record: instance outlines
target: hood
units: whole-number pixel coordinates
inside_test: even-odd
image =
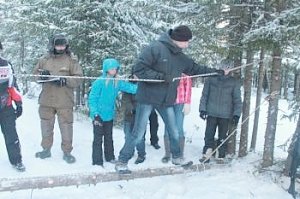
[[[182,50],[182,49],[175,45],[170,37],[170,33],[171,29],[161,35],[159,39],[157,40],[159,41],[166,45],[169,50],[174,54],[176,54],[183,51]]]
[[[66,46],[65,53],[66,51],[66,54],[70,55],[71,53],[69,47],[69,43],[65,35],[63,34],[57,34],[53,35],[50,39],[49,37],[48,49],[50,54],[54,54],[54,52],[55,42],[59,40],[63,40]]]
[[[103,72],[102,76],[105,77],[107,76],[107,71],[113,69],[117,69],[118,71],[120,67],[120,63],[115,59],[109,58],[110,59],[105,59],[103,62]]]

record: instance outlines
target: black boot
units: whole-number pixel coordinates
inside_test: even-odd
[[[138,156],[138,157],[135,162],[135,164],[139,164],[144,162],[145,161],[145,157],[143,156]]]
[[[161,148],[158,143],[154,143],[156,144],[150,144],[157,150]]]
[[[25,167],[22,162],[18,163],[17,163],[13,165],[13,169],[14,167],[17,171],[21,172],[24,172],[25,171]]]
[[[43,151],[37,152],[35,155],[36,159],[37,158],[43,159],[51,157],[51,153],[50,149],[43,149]]]
[[[64,153],[63,157],[63,161],[64,160],[69,164],[71,164],[75,162],[76,160],[74,156],[69,153]]]

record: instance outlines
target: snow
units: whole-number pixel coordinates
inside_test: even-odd
[[[168,199],[187,198],[210,198],[235,199],[247,198],[264,199],[268,198],[277,199],[287,199],[292,198],[286,191],[289,184],[286,177],[283,185],[274,182],[272,176],[257,172],[257,168],[262,158],[268,103],[262,100],[258,133],[257,148],[256,153],[249,153],[245,158],[234,159],[230,166],[208,169],[203,172],[188,173],[179,175],[136,179],[135,180],[100,183],[96,185],[88,185],[28,190],[9,192],[0,192],[0,198],[11,199],[28,199],[51,199],[55,198],[70,199],[109,198],[113,199],[122,198]],[[92,134],[92,127],[91,120],[79,113],[75,113],[74,132],[74,149],[72,153],[77,159],[76,163],[69,165],[62,160],[62,152],[60,148],[60,135],[57,123],[56,122],[54,144],[52,148],[52,157],[44,160],[38,159],[34,157],[35,152],[41,150],[40,144],[41,140],[37,96],[33,97],[32,92],[30,98],[24,96],[24,114],[16,122],[22,148],[23,159],[27,171],[23,173],[17,173],[8,162],[4,139],[0,139],[0,164],[1,178],[19,178],[67,174],[73,174],[95,172],[114,172],[114,165],[104,162],[104,168],[91,165]],[[205,122],[199,118],[198,107],[202,89],[202,85],[198,88],[193,88],[192,99],[192,112],[185,118],[186,144],[185,157],[197,163],[202,151],[205,126]],[[136,157],[132,158],[129,164],[130,169],[135,170],[171,166],[171,163],[166,165],[160,161],[164,154],[162,137],[164,128],[163,123],[160,118],[159,134],[161,149],[157,150],[150,146],[149,133],[146,138],[146,150],[147,154],[146,161],[138,166],[133,163]],[[293,133],[296,125],[295,121],[291,122],[286,119],[278,120],[275,144],[275,159],[286,159],[287,153],[277,146],[284,144]],[[124,134],[122,129],[114,128],[114,142],[116,158],[124,140]],[[280,110],[289,110],[286,100],[280,100],[279,105]],[[249,131],[249,144],[251,139],[254,114],[250,116]],[[253,95],[250,114],[254,112],[255,97]],[[284,114],[279,110],[279,119]]]

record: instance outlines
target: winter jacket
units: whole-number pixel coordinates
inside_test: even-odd
[[[22,99],[21,95],[17,90],[15,87],[8,87],[8,82],[4,82],[6,83],[0,83],[0,111],[1,111],[6,108],[12,106],[12,102],[14,101],[16,105],[22,105]]]
[[[108,79],[102,79],[107,77],[107,71],[116,67],[114,59],[108,59],[104,60],[103,67],[103,71],[102,78],[95,81],[92,85],[88,100],[89,108],[90,112],[90,116],[93,120],[96,115],[99,115],[103,121],[109,121],[113,120],[115,113],[115,101],[120,90],[121,91],[130,93],[135,94],[137,89],[137,85],[122,80]],[[117,69],[120,67],[117,65]]]
[[[240,84],[237,80],[230,76],[221,76],[217,77],[212,77],[208,78],[205,82],[200,101],[199,111],[206,111],[208,116],[223,118],[232,118],[233,115],[240,116],[241,114],[242,104],[241,97]]]
[[[175,104],[191,104],[192,85],[192,81],[191,77],[186,76],[188,75],[182,74],[182,77],[185,77],[180,79],[179,84],[177,88],[177,95]]]
[[[42,90],[39,97],[39,103],[41,106],[45,106],[59,108],[72,108],[74,105],[74,88],[78,87],[83,80],[76,78],[67,78],[66,86],[58,86],[50,82],[42,83]],[[82,70],[79,64],[77,59],[73,56],[68,54],[56,55],[50,53],[39,60],[33,72],[35,74],[39,74],[41,70],[48,70],[51,75],[72,76],[83,76]]]
[[[200,74],[215,72],[217,70],[207,68],[206,66],[198,65],[195,62],[182,52],[182,49],[175,45],[171,39],[169,35],[170,29],[167,33],[162,34],[160,38],[152,43],[143,50],[135,64],[133,72],[138,78],[143,79],[155,79],[164,80],[168,76],[172,78],[179,77],[184,73],[189,75]],[[177,80],[170,83],[164,82],[139,82],[136,97],[137,101],[141,103],[151,104],[159,106],[169,106],[174,105],[177,93],[177,88],[179,81]]]
[[[124,93],[122,95],[122,105],[120,106],[123,106],[125,111],[124,116],[124,121],[129,122],[133,122],[135,118],[136,105],[136,101],[135,96],[134,94]]]

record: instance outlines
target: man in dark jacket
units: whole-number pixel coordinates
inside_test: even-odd
[[[133,156],[135,145],[141,140],[146,129],[148,118],[154,107],[159,112],[170,134],[170,145],[172,156],[172,163],[176,165],[184,164],[184,160],[180,157],[179,135],[173,106],[175,102],[177,91],[176,91],[179,81],[173,81],[174,77],[181,77],[182,72],[189,75],[216,72],[216,69],[210,69],[205,66],[201,66],[195,63],[193,60],[183,53],[183,49],[187,48],[192,37],[192,32],[187,26],[181,25],[162,34],[160,38],[146,47],[140,55],[133,69],[135,75],[140,79],[147,79],[164,80],[161,82],[147,82],[140,81],[138,84],[138,89],[136,94],[137,104],[135,122],[132,132],[126,138],[125,143],[119,154],[119,160],[116,166],[116,171],[127,170],[127,164],[129,160]],[[224,75],[224,71],[217,71]]]
[[[236,126],[240,117],[242,104],[241,97],[240,84],[238,80],[233,77],[229,75],[224,75],[226,76],[212,77],[208,78],[205,82],[203,90],[199,108],[200,116],[202,119],[207,121],[206,125],[205,136],[205,145],[203,149],[203,156],[200,160],[200,162],[208,163],[213,151],[214,145],[214,138],[216,129],[218,126],[218,146],[226,139],[228,131],[228,126],[231,121],[235,126]],[[233,61],[226,59],[220,63],[220,69],[229,69],[233,67]],[[226,144],[224,143],[219,149],[219,158],[224,158],[226,150]]]

